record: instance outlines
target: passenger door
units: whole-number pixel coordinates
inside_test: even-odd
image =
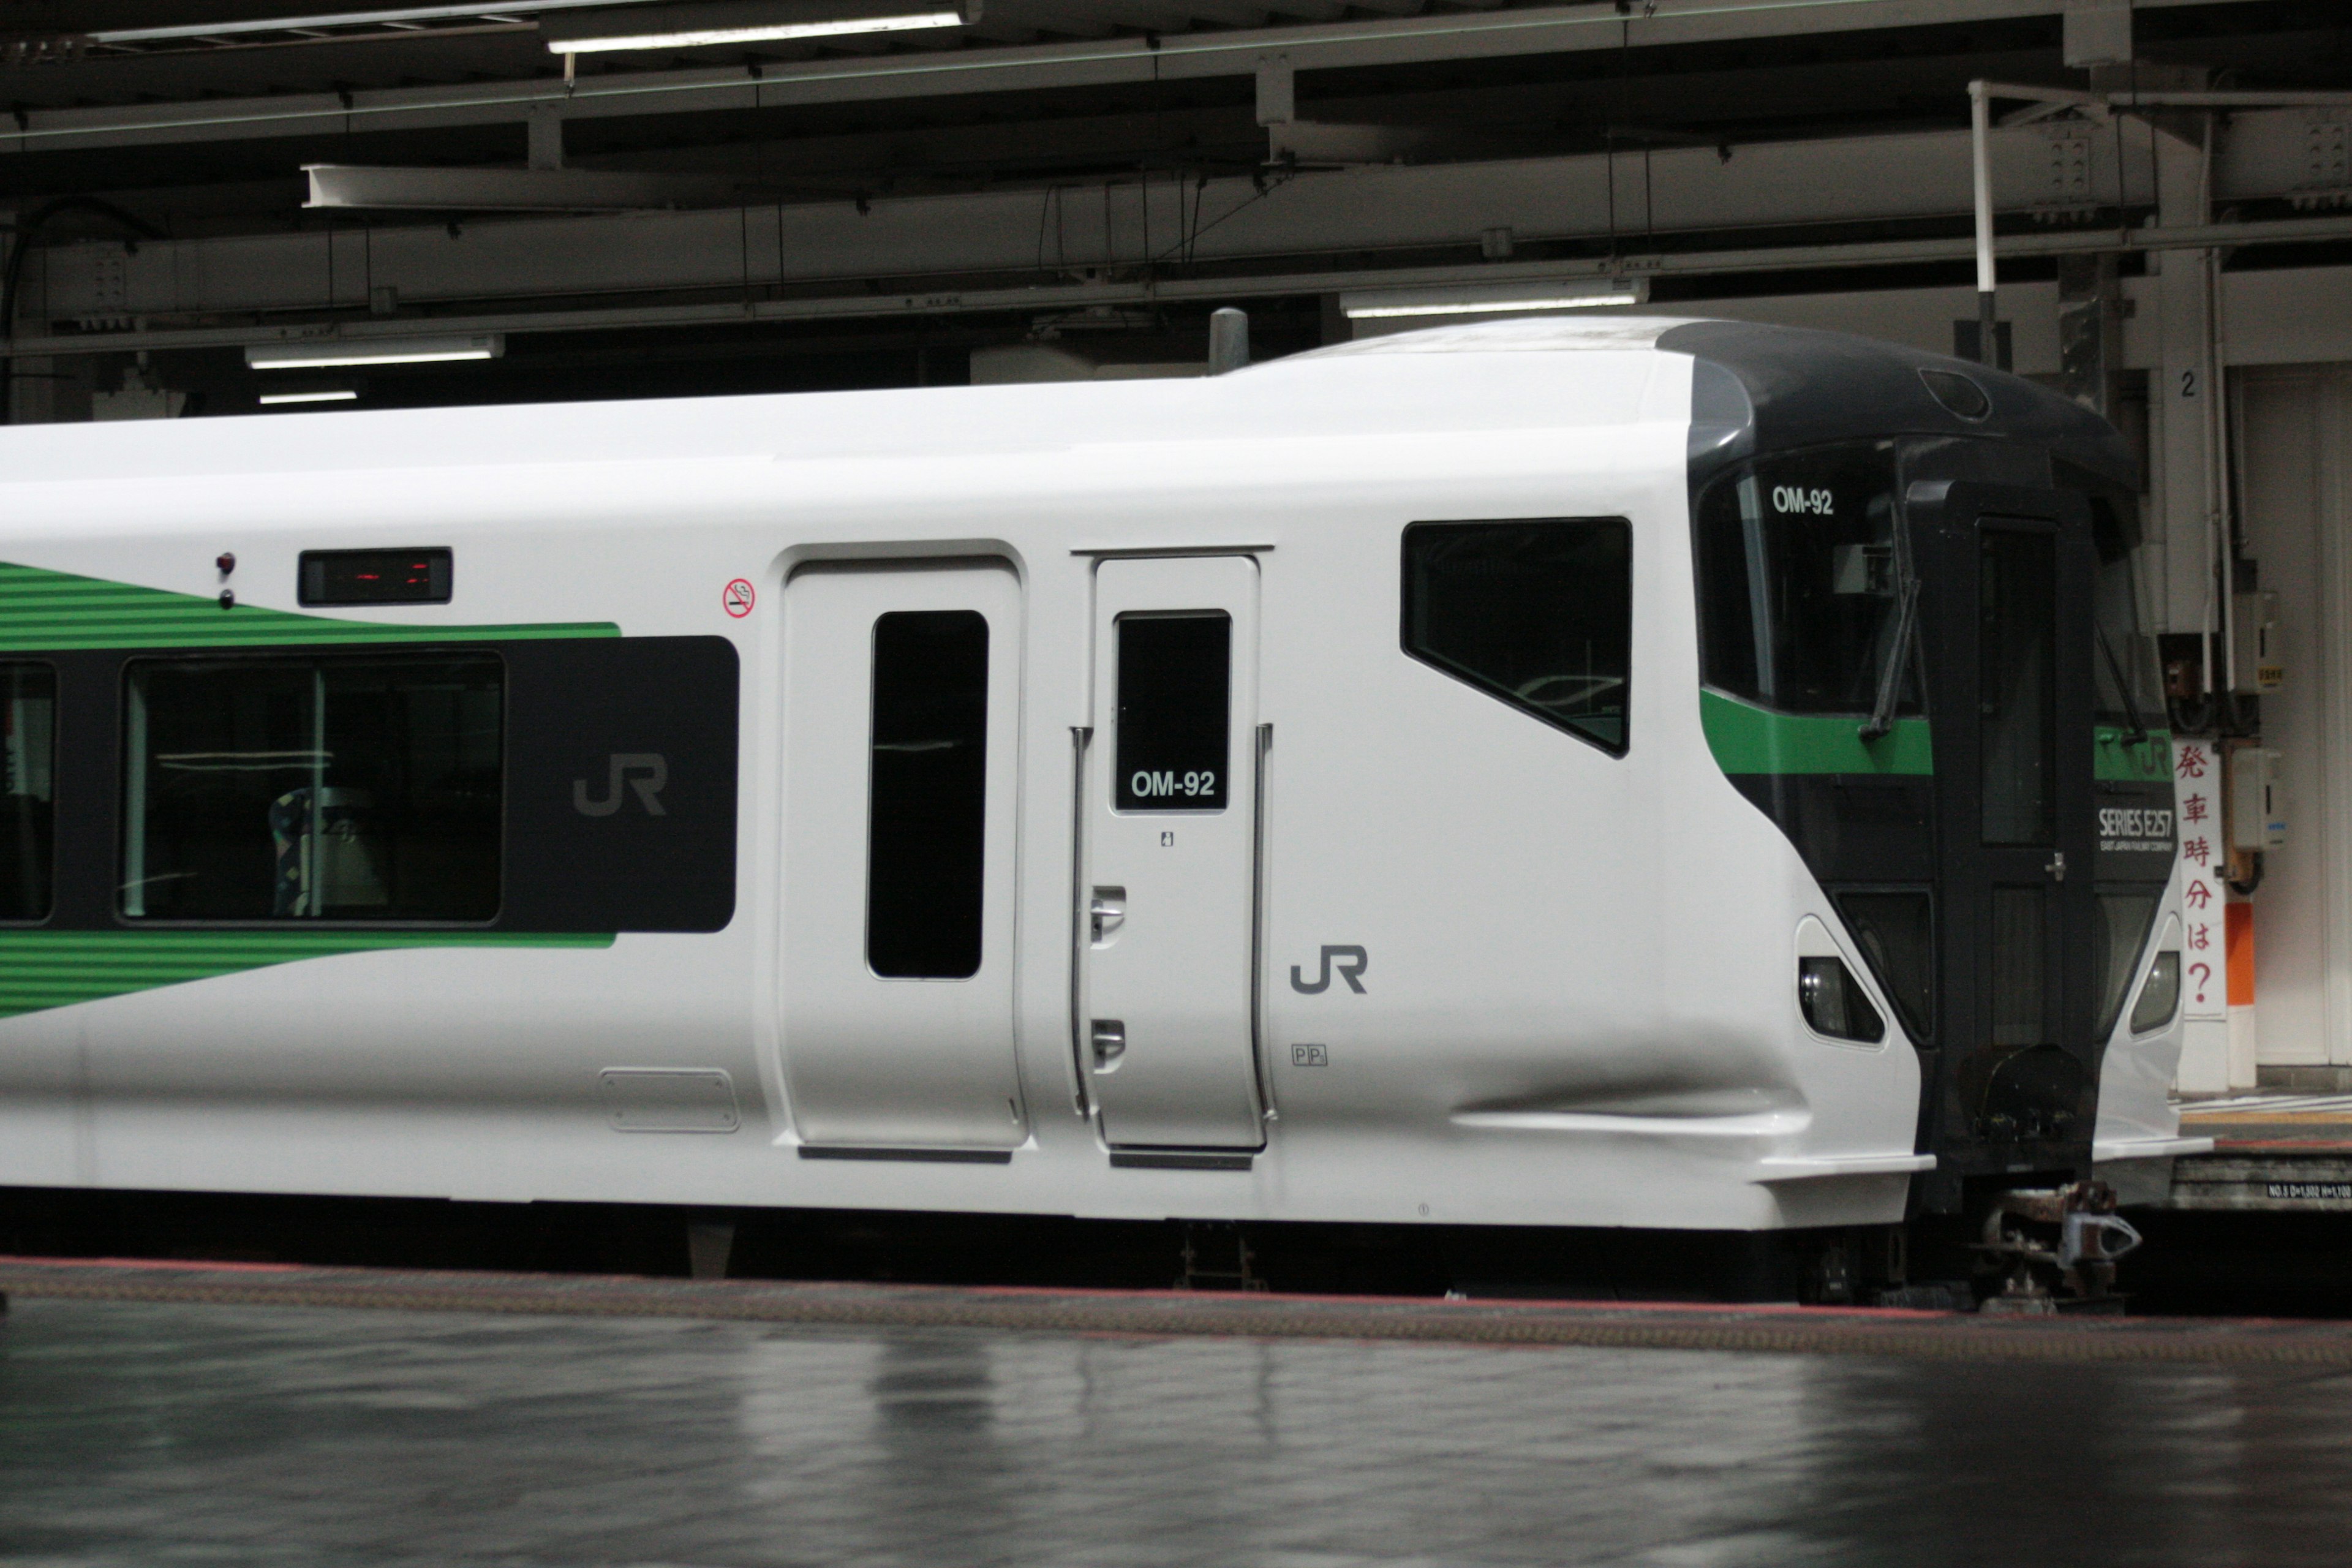
[[[1025,1138],[1013,1036],[1013,936],[1022,607],[1019,580],[1002,562],[940,565],[814,566],[794,573],[784,589],[784,733],[781,988],[782,1047],[792,1115],[807,1157],[884,1150],[1003,1151]]]
[[[1941,602],[1931,609],[1931,725],[1944,835],[1944,1082],[1939,1143],[1974,1147],[1965,1169],[2002,1169],[2022,1156],[2037,1166],[2071,1163],[2092,1135],[2100,1043],[2094,1038],[2096,839],[2094,779],[2092,588],[2095,567],[2087,511],[2075,496],[1954,483],[1936,497],[1913,493],[1914,522],[1934,562]]]
[[[1259,775],[1255,710],[1258,568],[1251,557],[1103,561],[1096,575],[1094,731],[1086,776],[1084,993],[1088,1068],[1107,1140],[1117,1149],[1256,1149],[1263,1142],[1254,1026]]]

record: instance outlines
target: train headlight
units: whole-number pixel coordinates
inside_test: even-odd
[[[1800,1005],[1810,1026],[1818,1033],[1832,1037],[1875,1044],[1885,1037],[1885,1024],[1881,1016],[1842,960],[1833,956],[1801,957],[1797,972]]]
[[[2130,1016],[2129,1029],[2136,1034],[2152,1031],[2170,1022],[2178,1006],[2180,978],[2179,952],[2167,950],[2156,955]]]

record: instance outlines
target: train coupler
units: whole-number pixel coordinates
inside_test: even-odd
[[[2132,1226],[2115,1213],[2117,1196],[2105,1183],[2085,1180],[2054,1189],[2018,1190],[1997,1194],[1986,1217],[1981,1240],[1972,1246],[1983,1264],[2000,1275],[2000,1289],[1983,1300],[1979,1310],[1989,1315],[2053,1315],[2059,1313],[2121,1313],[2125,1299],[2113,1290],[2116,1261],[2138,1247],[2142,1238]]]

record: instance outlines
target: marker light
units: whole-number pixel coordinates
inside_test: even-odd
[[[1369,290],[1341,294],[1340,307],[1345,317],[1362,319],[1549,310],[1642,304],[1647,292],[1640,279],[1631,282],[1607,279],[1588,279]]]
[[[461,336],[336,340],[248,347],[246,355],[247,365],[257,370],[314,368],[493,359],[503,354],[503,335],[495,333]]]
[[[833,0],[826,4],[710,4],[585,13],[545,19],[540,26],[551,53],[564,54],[703,47],[960,26],[977,17],[978,5],[908,0]]]
[[[267,393],[260,395],[258,401],[262,405],[293,405],[352,401],[359,396],[355,389],[326,389],[320,390]]]
[[[1798,982],[1800,1005],[1809,1025],[1821,1035],[1874,1044],[1885,1037],[1885,1022],[1851,972],[1837,957],[1811,956],[1800,958]]]
[[[2178,1007],[2180,986],[2180,955],[2177,951],[2168,950],[2159,952],[2153,962],[2130,1019],[2130,1030],[2136,1034],[2146,1033],[2170,1023]]]

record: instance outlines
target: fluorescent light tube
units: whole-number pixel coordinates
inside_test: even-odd
[[[246,354],[247,364],[257,370],[294,369],[497,359],[503,353],[503,335],[493,333],[459,336],[337,340],[249,347]]]
[[[588,14],[547,19],[541,24],[550,52],[560,54],[690,47],[897,32],[963,26],[975,7],[923,0],[889,0],[881,4],[844,0],[839,4],[822,5],[697,5]]]
[[[1341,294],[1341,312],[1350,320],[1551,310],[1643,304],[1647,293],[1642,280],[1593,279],[1370,290]]]
[[[259,395],[258,402],[263,405],[313,404],[355,400],[360,395],[353,389],[326,389],[304,391],[265,393]]]
[[[510,0],[488,6],[477,0],[467,3],[448,3],[328,12],[297,16],[268,16],[226,21],[96,30],[88,35],[94,43],[143,42],[299,31],[314,28],[368,26],[478,17],[492,19],[491,10],[518,17],[550,11],[610,6],[614,0]]]

